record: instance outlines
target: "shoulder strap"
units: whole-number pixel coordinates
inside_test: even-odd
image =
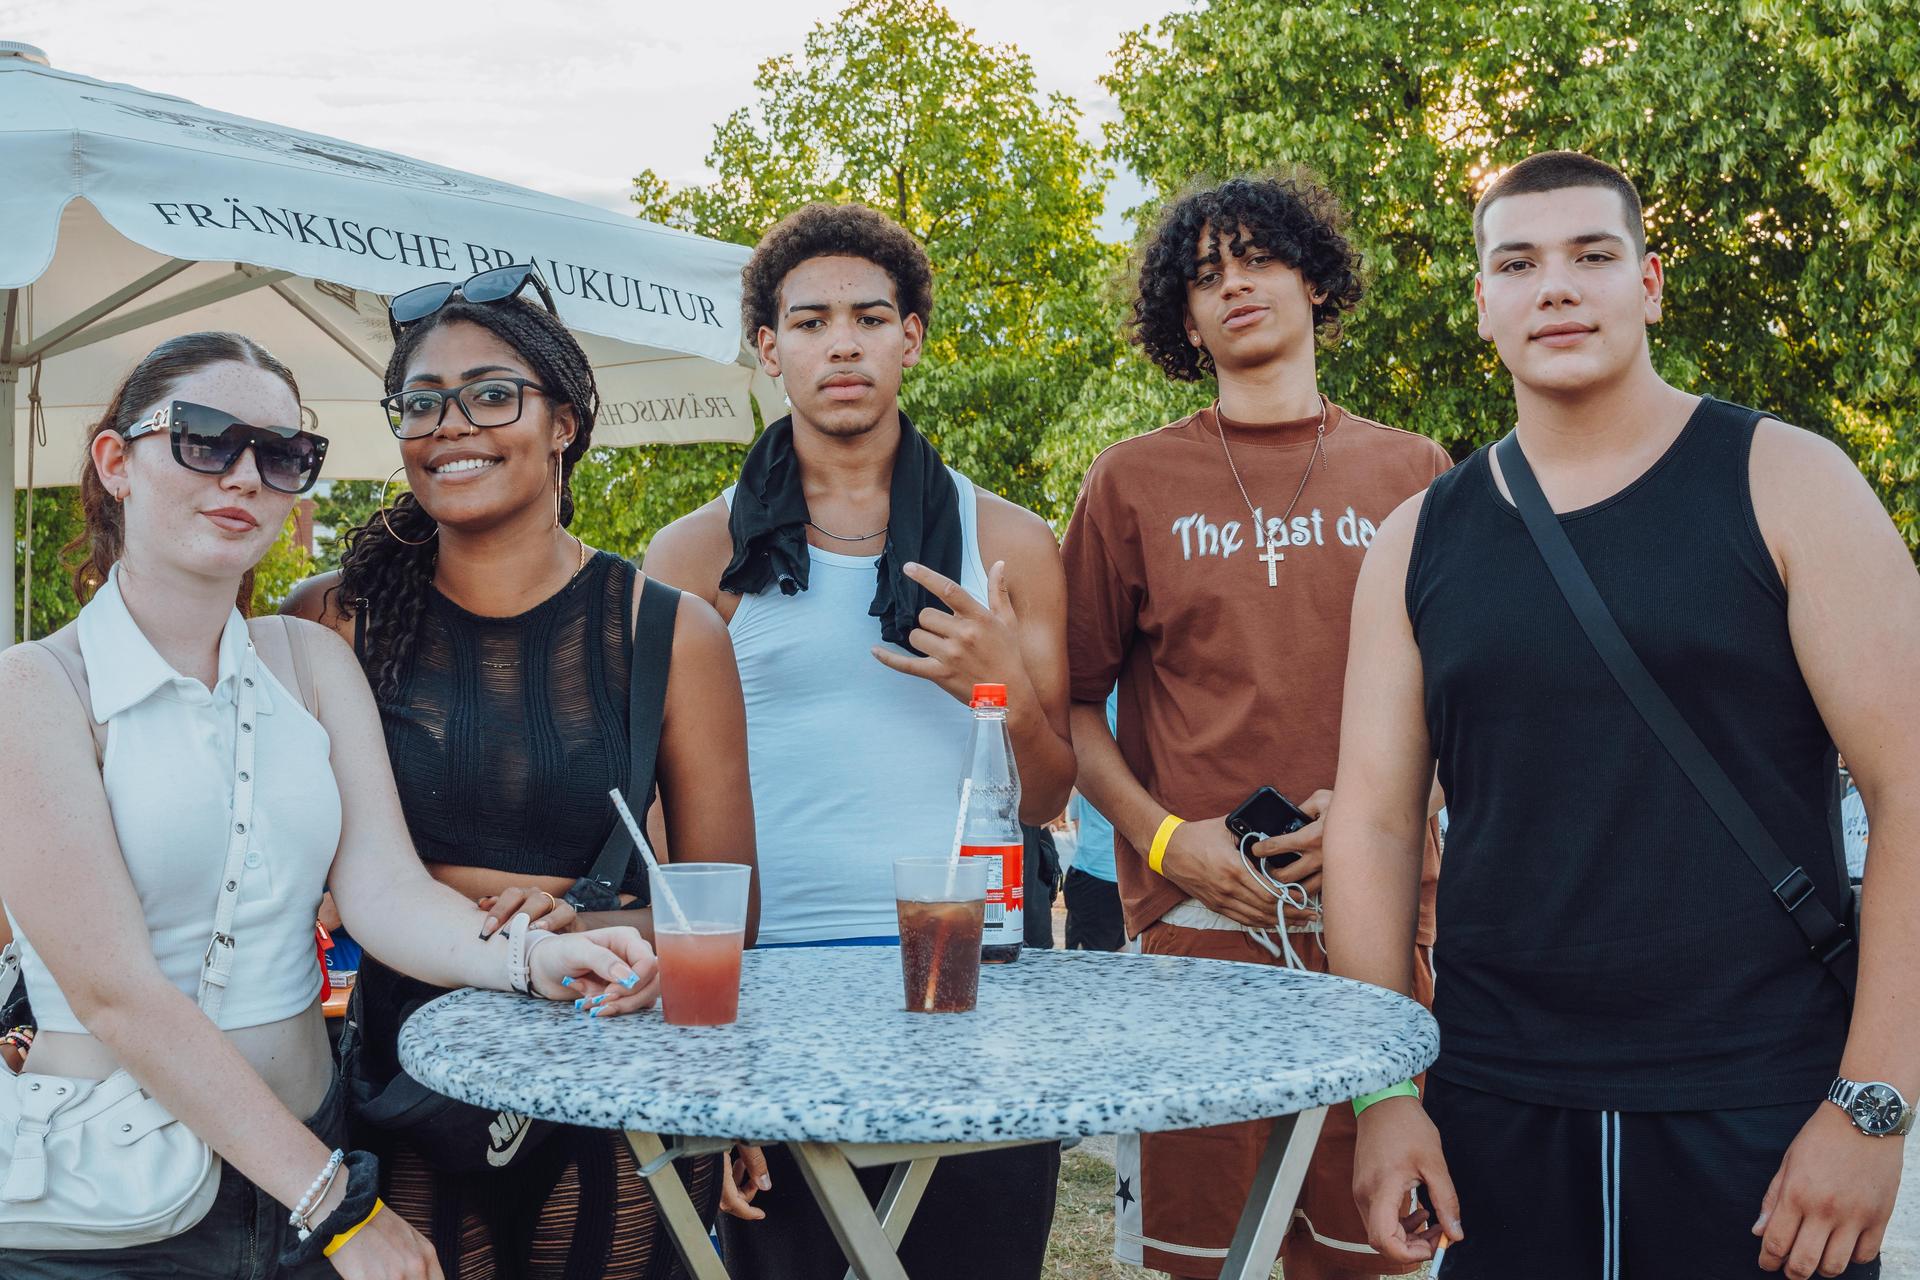
[[[1748,858],[1804,936],[1813,957],[1822,962],[1851,999],[1855,990],[1858,958],[1852,926],[1837,919],[1819,897],[1810,876],[1788,856],[1635,653],[1593,583],[1540,488],[1513,432],[1496,446],[1502,472],[1533,541],[1587,637],[1632,704]]]
[[[51,654],[59,664],[74,688],[93,739],[97,764],[104,760],[107,727],[93,719],[90,689],[83,656],[78,640],[77,623],[69,623],[43,639],[28,642]]]
[[[272,614],[250,619],[249,626],[259,657],[284,684],[291,675],[291,684],[306,710],[317,719],[319,715],[318,693],[313,677],[306,633],[283,615]]]
[[[629,784],[625,792],[636,815],[643,821],[655,790],[655,778],[680,591],[649,576],[642,587],[629,664]],[[618,821],[587,877],[617,892],[637,852],[624,824]]]

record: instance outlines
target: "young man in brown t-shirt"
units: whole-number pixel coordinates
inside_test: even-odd
[[[1135,341],[1173,378],[1218,377],[1219,403],[1200,413],[1106,449],[1090,469],[1065,539],[1073,733],[1082,792],[1112,821],[1127,929],[1143,951],[1327,969],[1318,921],[1321,822],[1333,792],[1352,591],[1366,549],[1384,516],[1446,469],[1449,457],[1432,441],[1353,416],[1317,392],[1315,340],[1359,300],[1358,258],[1343,239],[1333,198],[1304,182],[1238,178],[1182,199],[1166,213],[1144,256],[1134,308]],[[1121,1148],[1116,1218],[1119,1256],[1183,1277],[1217,1277],[1270,1126],[1261,1122],[1144,1137]],[[1351,1193],[1353,1113],[1332,1107],[1283,1251],[1289,1280],[1377,1276],[1387,1269],[1370,1248]],[[1260,787],[1271,786],[1317,821],[1251,847],[1254,858],[1299,854],[1290,865],[1266,864],[1293,904],[1285,907],[1253,873],[1223,819]],[[1431,945],[1431,884],[1439,858],[1431,837],[1420,942]],[[1118,678],[1118,733],[1109,732],[1103,702]],[[1171,825],[1157,868],[1148,864],[1158,834]]]

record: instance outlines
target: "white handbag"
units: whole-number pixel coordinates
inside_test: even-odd
[[[123,1069],[101,1080],[0,1071],[0,1249],[124,1249],[169,1238],[194,1227],[212,1207],[220,1186],[221,1162],[207,1144],[176,1119]],[[201,968],[197,1004],[215,1025],[235,955],[232,932],[252,823],[257,656],[250,642],[241,667],[236,712],[233,814],[212,934]],[[68,644],[47,643],[74,681],[91,718],[83,669],[71,637],[57,636]],[[0,1003],[18,978],[17,956],[0,955]]]

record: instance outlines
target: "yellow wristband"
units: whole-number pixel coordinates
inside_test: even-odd
[[[1179,826],[1183,825],[1184,820],[1169,813],[1161,824],[1152,842],[1147,860],[1150,869],[1156,874],[1163,874],[1162,866],[1172,834]]]
[[[1408,1096],[1420,1098],[1418,1086],[1410,1079],[1395,1084],[1381,1090],[1359,1096],[1352,1100],[1353,1111],[1356,1117],[1375,1104],[1390,1098]]]
[[[334,1238],[322,1251],[322,1257],[330,1257],[353,1239],[355,1235],[368,1225],[384,1206],[380,1199],[376,1198],[373,1208],[360,1222]]]

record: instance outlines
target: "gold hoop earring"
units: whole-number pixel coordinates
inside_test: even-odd
[[[428,537],[418,540],[411,540],[399,535],[392,525],[388,515],[389,511],[387,497],[393,479],[405,469],[404,464],[389,475],[383,486],[378,512],[384,527],[391,537],[405,545],[414,546],[424,545],[437,538],[438,530],[437,525]]]

